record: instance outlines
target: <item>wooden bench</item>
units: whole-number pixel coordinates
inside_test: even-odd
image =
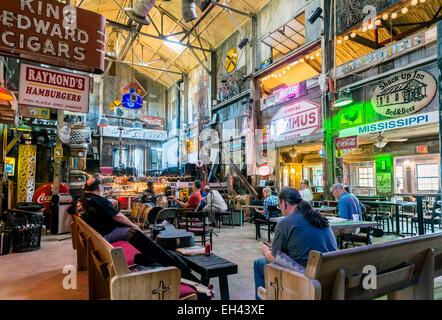
[[[257,290],[264,300],[361,300],[377,298],[387,295],[390,300],[413,299],[434,299],[434,277],[442,276],[442,233],[439,233],[360,247],[325,253],[310,251],[305,274],[304,274],[273,265],[265,265],[265,287]],[[363,269],[367,266],[374,266],[376,271],[376,288],[364,289],[364,282],[374,284],[367,276],[373,273]]]
[[[181,271],[175,267],[164,267],[143,271],[130,272],[128,263],[133,263],[133,257],[125,257],[131,254],[126,247],[124,251],[122,247],[114,246],[108,242],[82,219],[73,215],[72,232],[72,240],[73,246],[77,251],[77,266],[78,270],[88,270],[89,295],[89,299],[93,300],[100,299],[123,300],[197,300],[196,290],[185,284],[181,284]],[[124,246],[124,241],[116,243]]]

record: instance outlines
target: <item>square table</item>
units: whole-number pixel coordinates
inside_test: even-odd
[[[201,283],[206,286],[209,284],[210,278],[219,277],[220,294],[221,300],[229,300],[229,295],[228,282],[227,275],[234,274],[238,273],[238,265],[227,260],[214,254],[209,255],[211,256],[200,255],[188,256],[183,256],[183,258],[187,263],[191,269],[201,275]]]

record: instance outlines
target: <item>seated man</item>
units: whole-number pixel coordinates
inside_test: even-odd
[[[271,216],[271,213],[269,209],[270,206],[276,207],[279,203],[278,197],[274,195],[272,195],[272,192],[270,187],[265,187],[263,190],[263,195],[264,199],[263,206],[263,210],[257,209],[255,209],[258,214],[253,219],[253,220],[259,218],[264,218],[268,220]]]
[[[209,212],[210,216],[210,221],[213,226],[215,223],[215,213],[225,211],[228,209],[225,201],[221,195],[218,190],[212,190],[209,185],[206,185],[205,190],[207,195],[206,196],[206,204],[203,210]]]
[[[306,266],[310,250],[316,250],[320,252],[327,252],[337,250],[337,242],[326,218],[312,208],[310,204],[302,199],[298,191],[292,188],[284,188],[279,194],[279,204],[281,211],[285,216],[277,225],[275,231],[275,236],[271,247],[261,242],[261,248],[264,256],[254,261],[254,271],[256,300],[260,300],[257,293],[259,287],[264,287],[264,266],[268,263],[275,262],[278,255],[282,254],[291,258],[298,267],[297,270],[303,270]]]
[[[92,177],[87,180],[84,187],[85,195],[74,203],[67,211],[71,214],[77,214],[88,224],[105,238],[109,243],[127,239],[128,232],[130,228],[141,229],[133,223],[123,214],[117,211],[110,201],[101,195],[102,189],[102,181],[97,177]]]
[[[332,194],[338,202],[338,211],[341,218],[353,220],[363,220],[363,215],[365,212],[365,207],[361,203],[358,198],[349,193],[345,191],[345,189],[343,185],[339,183],[334,183],[330,190]]]
[[[187,201],[188,202],[183,202],[178,199],[175,197],[174,199],[178,205],[179,205],[184,208],[192,209],[196,209],[200,203],[202,199],[201,192],[200,192],[202,184],[203,183],[199,180],[195,180],[192,187],[193,191],[191,195],[189,197]]]

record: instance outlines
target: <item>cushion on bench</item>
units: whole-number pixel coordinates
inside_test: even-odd
[[[183,298],[192,294],[196,294],[197,292],[195,288],[194,288],[190,285],[181,283],[180,286],[179,299]]]
[[[134,264],[134,258],[136,254],[140,253],[139,251],[128,242],[126,241],[117,241],[110,244],[114,247],[121,247],[124,253],[125,259],[127,264],[130,265]]]

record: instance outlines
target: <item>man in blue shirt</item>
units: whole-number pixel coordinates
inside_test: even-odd
[[[265,187],[263,190],[263,195],[264,199],[263,206],[263,210],[256,209],[257,212],[262,215],[268,220],[271,216],[272,218],[271,213],[269,209],[270,206],[276,207],[279,203],[279,200],[277,196],[273,195],[272,196],[272,191],[270,187]],[[260,217],[256,217],[254,218],[258,218]]]
[[[330,190],[332,194],[338,202],[338,207],[339,215],[341,218],[353,220],[356,218],[352,215],[357,215],[359,220],[363,220],[361,215],[365,212],[365,208],[356,197],[345,191],[345,189],[343,185],[339,183],[334,183]]]

